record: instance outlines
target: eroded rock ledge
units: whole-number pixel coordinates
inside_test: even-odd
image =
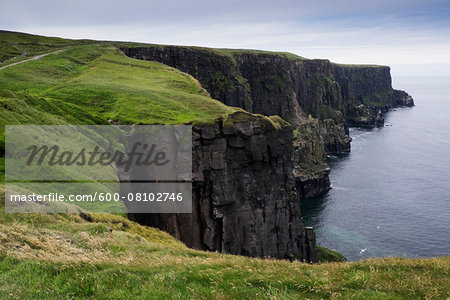
[[[141,222],[167,230],[191,247],[259,257],[296,258],[309,260],[314,256],[315,250],[312,230],[303,228],[298,198],[315,196],[330,188],[326,155],[350,151],[349,126],[383,126],[383,113],[392,107],[403,105],[410,106],[414,105],[412,98],[405,92],[392,89],[389,67],[377,66],[347,66],[334,64],[327,60],[309,60],[271,53],[252,51],[232,51],[180,46],[150,46],[141,47],[122,48],[125,54],[133,58],[157,61],[179,69],[195,77],[213,97],[228,105],[242,108],[249,112],[265,115],[277,115],[293,125],[276,130],[261,126],[261,120],[256,121],[252,119],[244,122],[234,122],[233,130],[226,126],[223,120],[217,124],[195,128],[195,165],[196,180],[194,186],[194,211],[193,215],[136,216]]]
[[[292,127],[280,118],[257,116],[244,112],[236,112],[224,120],[219,120],[213,124],[193,127],[193,141],[194,145],[193,158],[193,214],[138,214],[129,216],[138,222],[163,229],[193,248],[257,257],[271,257],[283,259],[296,259],[312,261],[316,254],[314,232],[309,228],[304,228],[301,218],[300,205],[296,191],[293,173],[293,162]]]
[[[160,61],[190,74],[199,80],[212,96],[228,105],[240,107],[250,112],[266,115],[277,115],[290,122],[297,127],[308,121],[308,114],[325,124],[315,126],[323,139],[323,152],[328,153],[349,152],[351,140],[348,136],[348,126],[363,126],[367,127],[382,126],[384,122],[383,113],[390,108],[397,106],[410,106],[414,104],[412,98],[405,92],[392,89],[391,83],[390,68],[385,66],[359,66],[334,64],[327,60],[318,60],[295,59],[273,53],[264,53],[248,51],[225,51],[211,49],[175,46],[160,46],[156,47],[144,47],[122,48],[126,55],[139,59]],[[320,174],[327,175],[323,172],[307,175],[316,177]],[[299,181],[304,181],[306,177],[300,177]]]

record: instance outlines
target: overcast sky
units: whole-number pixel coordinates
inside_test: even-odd
[[[152,0],[148,1],[128,0],[76,0],[70,1],[58,0],[25,1],[19,0],[0,0],[0,29],[11,30],[59,37],[133,41],[168,44],[289,51],[308,58],[327,58],[336,62],[382,64],[392,66],[394,75],[450,75],[450,0],[301,0],[255,1],[233,0],[222,1],[204,0]]]

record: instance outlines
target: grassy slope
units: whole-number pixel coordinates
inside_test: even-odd
[[[450,294],[450,258],[428,259],[407,259],[397,258],[375,259],[352,263],[331,263],[319,265],[311,265],[295,262],[256,259],[191,250],[165,233],[155,229],[138,225],[122,217],[110,214],[74,215],[17,214],[6,215],[0,206],[0,298],[26,299],[31,298],[72,298],[89,296],[93,298],[127,298],[140,297],[148,299],[174,298],[242,298],[297,299],[301,297],[315,298],[400,299],[443,299]]]
[[[375,68],[386,67],[385,65],[381,65],[365,64],[350,64],[334,63],[336,65],[346,67],[363,68]]]
[[[135,60],[124,56],[115,48],[103,45],[99,46],[80,46],[30,62],[0,70],[0,97],[10,111],[2,115],[2,122],[26,122],[14,113],[20,109],[13,106],[16,99],[25,102],[29,108],[47,111],[46,106],[53,106],[48,117],[37,119],[46,123],[69,122],[106,124],[109,118],[124,124],[144,123],[149,124],[178,124],[191,122],[197,120],[213,119],[237,110],[226,106],[218,101],[212,100],[204,89],[191,76],[159,63]],[[36,115],[30,111],[27,115]]]
[[[319,298],[378,298],[383,299],[440,298],[444,299],[450,295],[449,280],[450,258],[430,259],[377,259],[354,263],[342,263],[314,265],[255,259],[191,250],[161,231],[137,225],[120,216],[108,214],[78,215],[4,214],[3,203],[0,207],[0,298],[74,298],[90,296],[97,298],[137,297],[156,298],[296,298],[300,297]],[[161,64],[129,59],[106,43],[80,46],[34,61],[0,70],[0,124],[106,124],[109,118],[125,123],[184,123],[198,120],[207,121],[227,114],[236,110],[209,98],[207,94],[192,77]],[[3,172],[3,160],[0,160],[0,177]]]
[[[226,106],[220,102],[212,99],[196,80],[190,76],[160,63],[140,61],[129,58],[107,43],[86,45],[76,45],[55,54],[49,55],[38,60],[27,62],[0,70],[0,151],[4,146],[4,125],[22,124],[108,124],[109,119],[124,124],[180,124],[199,121],[207,123],[238,110]],[[4,180],[4,158],[0,156],[0,179]],[[100,183],[90,187],[102,192],[105,187]],[[23,35],[16,36],[15,40],[26,41]],[[114,180],[116,176],[113,168],[111,176]],[[34,41],[37,37],[31,35],[30,40]],[[0,32],[0,40],[5,39]],[[93,205],[92,208],[102,208]],[[54,42],[51,38],[48,43]]]
[[[46,37],[35,35],[24,34],[16,32],[4,31],[0,30],[0,67],[4,65],[19,61],[41,54],[46,53],[76,45],[97,43],[95,41],[85,40],[74,40],[50,37]]]
[[[303,60],[307,60],[307,58],[299,56],[295,54],[288,52],[284,52],[266,51],[262,50],[242,49],[229,49],[223,48],[221,49],[216,49],[219,51],[230,55],[249,54],[257,55],[261,54],[270,55],[274,55],[283,57],[287,58],[291,60],[298,60],[296,59]]]

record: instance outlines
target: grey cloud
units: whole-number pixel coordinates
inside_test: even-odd
[[[289,0],[271,1],[267,0],[249,1],[230,0],[226,1],[197,0],[193,1],[173,0],[140,1],[136,0],[122,1],[115,0],[77,1],[46,0],[42,1],[19,1],[3,1],[0,16],[0,23],[2,27],[26,25],[47,26],[106,25],[137,24],[141,25],[170,24],[200,24],[205,25],[232,22],[240,22],[305,21],[324,20],[336,18],[360,17],[366,19],[389,14],[397,15],[420,11],[449,10],[449,4],[441,0],[395,0],[380,0],[376,1],[346,0],[337,1],[329,0]]]
[[[347,0],[319,0],[241,1],[237,0],[219,1],[204,0],[186,1],[165,0],[149,1],[128,0],[66,1],[45,0],[41,1],[1,1],[0,28],[61,37],[145,42],[166,44],[193,45],[216,47],[248,48],[290,51],[309,58],[320,57],[346,63],[402,64],[412,61],[423,63],[449,62],[450,42],[450,4],[442,0],[381,0],[377,1]]]

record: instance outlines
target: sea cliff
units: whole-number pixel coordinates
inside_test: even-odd
[[[317,195],[331,188],[328,177],[329,169],[325,162],[327,154],[349,152],[351,139],[348,135],[348,126],[362,126],[367,127],[382,126],[384,122],[383,114],[393,107],[403,105],[410,106],[414,105],[412,98],[405,92],[392,89],[390,68],[385,66],[359,66],[334,64],[327,60],[305,59],[291,54],[246,50],[215,49],[174,46],[149,46],[147,47],[121,47],[127,56],[140,59],[158,61],[179,69],[195,77],[213,97],[228,105],[240,107],[250,112],[265,115],[278,115],[293,125],[296,149],[295,164],[295,176],[301,197],[309,197]]]
[[[292,157],[294,153],[292,141],[292,126],[280,118],[259,116],[244,112],[236,112],[226,118],[207,125],[197,125],[193,127],[193,214],[136,214],[129,216],[134,220],[146,225],[160,228],[170,233],[192,248],[257,257],[269,257],[294,260],[312,261],[316,255],[314,231],[303,226],[298,198],[295,188]]]
[[[137,47],[133,46],[120,48],[129,57],[160,62],[176,68],[195,77],[212,97],[230,106],[240,107],[251,113],[267,116],[279,116],[291,125],[275,130],[259,125],[260,121],[249,120],[238,122],[229,128],[219,124],[194,129],[195,156],[194,179],[194,213],[189,216],[178,215],[154,216],[139,215],[133,216],[137,221],[166,230],[192,247],[197,248],[251,256],[314,260],[316,255],[314,232],[303,227],[299,204],[301,198],[313,197],[330,189],[329,168],[326,162],[326,154],[349,152],[351,139],[348,134],[348,126],[381,126],[383,122],[383,113],[396,105],[413,105],[412,98],[404,92],[392,89],[389,66],[346,66],[334,64],[327,60],[308,60],[291,54],[244,50],[216,49],[174,46],[155,46]]]

